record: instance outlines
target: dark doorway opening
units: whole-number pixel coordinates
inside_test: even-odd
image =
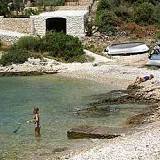
[[[61,32],[66,33],[66,19],[64,18],[50,18],[46,19],[46,31],[50,31]]]

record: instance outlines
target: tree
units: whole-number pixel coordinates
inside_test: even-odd
[[[0,0],[0,16],[5,16],[6,17],[9,13],[8,5],[9,1],[10,0]]]

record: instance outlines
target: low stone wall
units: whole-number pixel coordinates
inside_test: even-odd
[[[13,31],[19,32],[22,33],[26,33],[30,34],[33,33],[33,22],[31,18],[5,18],[2,16],[0,16],[0,29],[4,30]]]
[[[8,45],[13,44],[14,44],[20,37],[25,36],[28,34],[23,34],[16,32],[1,30],[0,31],[0,39],[3,43]]]

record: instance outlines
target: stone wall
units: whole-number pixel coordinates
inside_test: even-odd
[[[8,45],[13,44],[21,37],[23,36],[27,36],[28,35],[16,32],[8,31],[4,30],[0,30],[0,39],[3,43]]]
[[[31,18],[3,18],[1,15],[0,17],[0,29],[5,30],[14,31],[22,33],[26,33],[30,34],[33,33],[33,23]]]
[[[67,34],[75,36],[81,37],[85,36],[85,21],[84,17],[68,17],[67,20]]]
[[[43,17],[37,16],[33,16],[31,17],[33,21],[33,27],[34,25],[33,32],[36,36],[37,35],[44,36],[46,33],[46,19]]]

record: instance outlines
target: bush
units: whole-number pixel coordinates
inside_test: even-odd
[[[67,62],[80,61],[82,62],[82,58],[84,61],[85,59],[81,57],[84,57],[83,46],[81,42],[78,38],[72,36],[66,35],[63,33],[50,32],[46,34],[47,35],[41,38],[39,37],[35,37],[29,36],[20,38],[17,43],[13,46],[12,50],[25,50],[33,52],[42,52],[40,53],[48,52],[48,55],[59,59]]]
[[[101,33],[115,34],[116,30],[117,32],[116,26],[117,28],[117,19],[116,15],[112,12],[109,12],[104,10],[105,11],[101,11],[97,12],[96,17],[96,24],[98,27],[98,31],[103,32]]]
[[[96,15],[96,24],[98,28],[98,32],[99,31],[102,33],[113,33],[117,32],[118,27],[122,26],[122,24],[125,24],[129,22],[134,22],[138,25],[143,25],[143,27],[149,25],[155,25],[160,26],[160,5],[159,0],[100,0],[98,4]]]
[[[156,39],[160,40],[160,31],[156,33]]]
[[[63,6],[65,2],[64,0],[46,0],[40,3],[43,5],[46,6]]]
[[[156,24],[160,26],[160,4],[158,5],[154,8],[153,18],[154,16],[155,22],[158,23]]]
[[[127,2],[131,4],[137,4],[135,5],[140,4],[141,4],[145,2],[152,3],[153,5],[157,5],[159,2],[159,0],[125,0],[125,2]]]
[[[0,64],[2,64],[4,66],[9,65],[13,63],[17,64],[18,62],[18,64],[21,63],[19,64],[23,63],[28,60],[28,59],[31,55],[32,54],[27,51],[19,49],[12,49],[7,52],[8,53],[3,53],[3,54],[0,60]]]
[[[114,10],[115,15],[123,20],[124,20],[127,21],[125,20],[131,19],[129,18],[133,16],[133,14],[132,9],[127,6],[123,5],[118,6],[120,7],[115,7]]]
[[[15,45],[15,47],[23,50],[34,51],[38,52],[40,49],[41,42],[39,41],[41,41],[40,37],[26,36],[22,37],[17,41],[17,43]]]
[[[38,11],[38,9],[34,9],[30,8],[29,9],[25,9],[24,11],[24,15],[27,17],[34,16],[32,15],[37,15],[41,12]]]
[[[2,41],[0,39],[0,50],[2,46]]]
[[[153,15],[154,11],[154,7],[153,4],[147,2],[143,2],[145,3],[140,4],[135,8],[134,19],[136,23],[145,25],[150,24],[154,24],[155,22],[154,16]]]
[[[111,1],[109,0],[102,0],[98,3],[97,10],[98,11],[103,11],[101,10],[111,9],[112,5],[111,6]]]
[[[53,57],[59,58],[67,62],[71,62],[76,61],[81,58],[79,57],[83,55],[84,55],[83,48],[83,46],[81,42],[78,38],[68,35],[63,34],[63,33],[50,32],[46,34],[47,35],[43,37],[42,40],[41,50],[46,51],[44,52],[49,52],[49,55]]]

